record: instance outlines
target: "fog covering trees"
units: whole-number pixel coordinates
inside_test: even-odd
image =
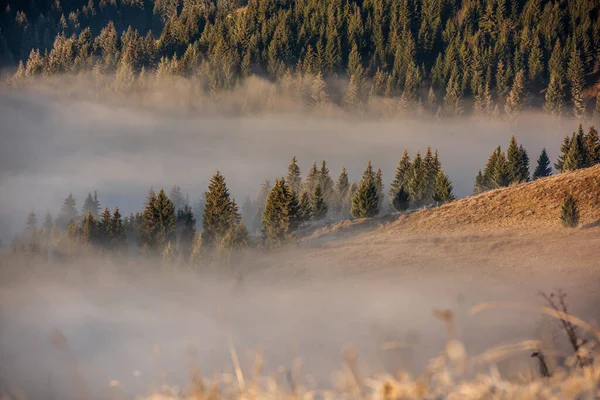
[[[514,120],[527,107],[542,107],[553,115],[567,114],[579,118],[592,113],[595,100],[585,89],[594,83],[592,73],[598,62],[600,42],[600,25],[594,19],[599,13],[598,2],[584,1],[567,7],[559,0],[537,0],[502,2],[485,0],[476,4],[465,0],[437,3],[429,0],[384,2],[380,0],[336,2],[332,0],[311,4],[299,1],[271,4],[268,0],[219,2],[208,5],[201,1],[90,2],[86,0],[22,2],[10,0],[0,19],[0,59],[3,66],[13,68],[15,82],[22,82],[37,76],[89,71],[114,76],[114,89],[121,91],[144,86],[147,78],[163,80],[170,76],[197,77],[206,91],[214,94],[234,88],[254,74],[282,82],[283,88],[302,87],[291,92],[314,110],[326,110],[330,102],[341,105],[354,112],[361,110],[375,98],[395,99],[395,108],[418,110],[433,115],[451,117],[471,113],[486,116],[503,115]],[[347,76],[345,87],[339,90],[332,80],[337,76]]]

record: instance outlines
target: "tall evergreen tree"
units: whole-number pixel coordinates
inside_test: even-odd
[[[300,169],[297,163],[296,157],[294,156],[289,166],[288,165],[287,181],[289,185],[291,190],[295,193],[299,195],[301,191],[302,181]]]
[[[113,237],[112,239],[111,223],[112,217],[111,213],[106,206],[102,213],[98,222],[97,237],[97,241],[100,246],[107,249],[111,246]]]
[[[351,215],[355,218],[371,218],[377,215],[379,211],[378,207],[379,205],[379,200],[377,188],[375,180],[375,175],[370,160],[366,169],[363,173],[361,181],[352,199]]]
[[[310,195],[307,191],[303,191],[300,197],[299,202],[299,208],[298,217],[301,222],[309,221],[312,217],[312,207]]]
[[[314,191],[312,197],[311,212],[313,220],[321,220],[326,216],[328,209],[327,203],[324,198],[323,192],[320,185],[317,185]]]
[[[292,236],[292,230],[294,223],[298,218],[298,208],[297,201],[294,205],[294,197],[292,192],[283,178],[276,180],[275,184],[268,197],[262,219],[263,234],[266,246],[271,247],[278,246],[289,240]]]
[[[120,212],[118,207],[116,207],[113,212],[111,219],[111,225],[110,229],[112,241],[112,248],[114,251],[121,252],[125,248],[127,240],[127,236],[124,223]]]
[[[319,171],[318,176],[319,184],[321,188],[325,201],[328,202],[332,199],[333,195],[334,183],[330,176],[325,160],[323,160],[321,168]]]
[[[176,237],[176,213],[174,205],[162,188],[157,195],[156,202],[157,227],[156,238],[156,243],[159,248],[162,248],[169,243],[175,243]]]
[[[559,172],[563,172],[565,158],[569,152],[569,149],[571,145],[571,139],[572,138],[567,135],[563,140],[563,142],[560,149],[561,153],[558,158],[556,163],[554,165],[555,169],[559,171]]]
[[[402,157],[396,169],[394,178],[390,186],[389,196],[393,200],[400,189],[400,188],[404,188],[405,192],[407,185],[409,172],[412,166],[409,155],[407,150],[405,149]]]
[[[420,206],[424,198],[424,193],[427,176],[426,175],[425,167],[419,152],[418,151],[412,163],[412,166],[409,173],[407,184],[407,188],[412,202],[415,206]]]
[[[395,209],[400,212],[404,211],[408,209],[410,204],[410,196],[407,190],[406,191],[402,185],[396,190],[394,192],[394,196],[392,199],[392,204]]]
[[[72,194],[69,195],[64,201],[61,207],[61,210],[58,218],[62,227],[66,228],[68,224],[72,221],[77,222],[79,217],[79,215],[76,206],[76,201]]]
[[[233,227],[233,216],[234,212],[231,198],[223,176],[218,170],[212,178],[208,186],[208,190],[205,194],[206,204],[204,210],[202,226],[203,227],[202,236],[202,240],[203,244],[206,248],[210,248],[220,241]]]
[[[534,172],[533,177],[534,180],[549,176],[550,176],[552,172],[552,168],[550,166],[550,161],[545,148],[544,148],[541,153],[537,161],[537,166]]]
[[[345,199],[350,188],[348,177],[346,170],[344,166],[342,166],[342,169],[335,185],[334,194],[335,199],[334,204],[334,212],[338,214],[341,213],[343,207],[343,203]]]
[[[176,185],[174,185],[171,190],[169,197],[173,203],[176,212],[179,210],[184,208],[187,204],[188,203],[183,195],[182,191],[180,186]]]
[[[453,201],[455,197],[452,192],[453,191],[453,187],[448,177],[443,170],[439,170],[436,179],[436,189],[434,194],[433,199],[436,203],[441,204]]]
[[[157,202],[156,195],[151,188],[142,217],[142,223],[139,241],[139,245],[141,252],[147,254],[153,252],[157,246],[157,233],[159,228],[158,223],[158,213],[156,203]]]
[[[589,130],[585,138],[585,147],[587,166],[593,166],[600,163],[600,138],[596,129],[592,125]]]
[[[582,134],[576,134],[574,133],[570,140],[570,144],[568,152],[564,158],[564,163],[562,166],[561,172],[571,171],[579,169],[585,167],[585,158],[586,156],[584,144],[584,139]]]
[[[547,89],[545,96],[544,110],[548,113],[555,116],[561,116],[564,106],[564,102],[562,90],[562,84],[559,76],[552,74],[550,79],[550,83]]]
[[[574,46],[573,50],[570,57],[568,68],[568,75],[571,91],[571,98],[573,106],[573,113],[576,118],[581,119],[585,114],[585,101],[583,95],[584,83],[585,85],[584,76],[584,69],[579,50]]]
[[[192,248],[194,239],[196,235],[196,221],[191,208],[189,205],[185,205],[183,208],[178,211],[177,215],[177,219],[181,221],[182,228],[179,234],[179,247],[181,255],[186,259],[191,255]]]
[[[90,245],[96,243],[98,239],[98,221],[94,217],[91,212],[81,221],[81,226],[78,231],[79,232],[79,236],[82,242]],[[73,225],[75,225],[75,221],[71,220]],[[69,230],[72,231],[73,227]],[[71,231],[71,235],[73,234]]]
[[[319,184],[319,171],[315,162],[314,161],[307,175],[305,182],[305,186],[304,190],[308,191],[309,193],[313,193],[316,185]]]
[[[506,99],[505,106],[505,112],[507,116],[511,119],[516,117],[520,114],[524,107],[526,94],[525,89],[525,80],[524,71],[520,70],[516,75],[510,93]]]
[[[91,212],[96,219],[99,215],[100,209],[100,204],[98,200],[97,193],[97,191],[94,191],[94,194],[88,193],[88,195],[84,203],[82,210],[82,215],[86,215]]]

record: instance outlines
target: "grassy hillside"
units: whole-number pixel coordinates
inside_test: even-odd
[[[495,190],[460,200],[437,208],[422,210],[402,217],[393,223],[394,227],[401,226],[412,231],[421,232],[442,229],[456,231],[463,231],[477,229],[492,229],[547,230],[562,229],[559,218],[562,201],[566,193],[570,192],[578,199],[581,216],[581,227],[587,227],[600,221],[600,165],[594,167],[552,176],[532,182]]]

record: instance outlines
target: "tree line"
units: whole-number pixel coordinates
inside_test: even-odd
[[[518,144],[516,138],[512,135],[506,154],[499,145],[491,154],[483,171],[479,170],[475,180],[474,195],[490,190],[546,177],[552,175],[552,168],[550,159],[544,147],[537,161],[533,176],[530,176],[529,166],[530,160],[527,152],[522,145]],[[561,153],[554,164],[554,168],[560,173],[594,166],[600,163],[600,137],[597,130],[592,125],[586,134],[581,123],[577,132],[565,136],[560,151]]]
[[[39,254],[48,250],[51,237],[58,237],[62,247],[77,246],[102,252],[126,255],[162,256],[165,266],[184,262],[198,264],[210,259],[215,253],[233,251],[253,247],[269,249],[292,242],[298,237],[300,228],[323,220],[327,223],[349,218],[372,218],[392,211],[404,211],[412,207],[439,205],[454,200],[452,184],[442,168],[437,152],[428,148],[423,158],[418,151],[411,162],[406,150],[398,165],[386,198],[381,169],[374,170],[370,160],[358,183],[351,183],[344,166],[335,182],[331,177],[326,161],[322,161],[319,169],[315,161],[303,180],[296,156],[291,159],[286,175],[276,179],[273,187],[268,180],[261,186],[257,200],[252,202],[247,195],[241,210],[231,195],[224,176],[218,171],[211,179],[202,201],[196,208],[202,210],[194,211],[179,186],[175,185],[168,196],[162,188],[158,193],[150,189],[144,209],[123,217],[118,207],[111,212],[107,207],[102,212],[97,193],[88,193],[80,213],[72,193],[65,199],[56,218],[48,213],[43,223],[38,225],[36,214],[32,211],[28,216],[25,231],[14,240],[13,249]]]
[[[117,87],[141,87],[149,76],[159,80],[168,76],[196,77],[206,91],[214,93],[239,87],[248,76],[258,75],[279,82],[311,107],[331,102],[352,110],[359,110],[376,98],[384,98],[393,109],[413,109],[440,116],[457,116],[471,112],[481,116],[515,118],[528,107],[542,109],[553,115],[570,115],[581,119],[592,111],[600,113],[600,93],[591,89],[598,79],[600,36],[600,7],[597,1],[577,0],[324,0],[241,0],[209,2],[205,0],[78,0],[18,2],[11,0],[0,17],[0,61],[16,69],[13,80],[20,81],[40,75],[51,75],[92,70],[101,74],[114,74]],[[339,94],[327,83],[339,76],[347,76],[347,86]]]

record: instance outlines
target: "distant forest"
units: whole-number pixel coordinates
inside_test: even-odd
[[[277,82],[303,81],[308,105],[334,103],[350,109],[359,108],[373,98],[394,99],[398,106],[446,116],[469,114],[512,117],[527,109],[542,109],[551,114],[582,118],[600,110],[600,2],[595,0],[325,0],[141,0],[3,0],[0,18],[0,63],[11,70],[11,77],[17,81],[37,76],[89,71],[116,76],[121,84],[129,87],[142,77],[160,78],[166,76],[200,77],[209,94],[237,88],[248,76],[255,75]],[[344,78],[343,90],[334,90],[336,77]]]

